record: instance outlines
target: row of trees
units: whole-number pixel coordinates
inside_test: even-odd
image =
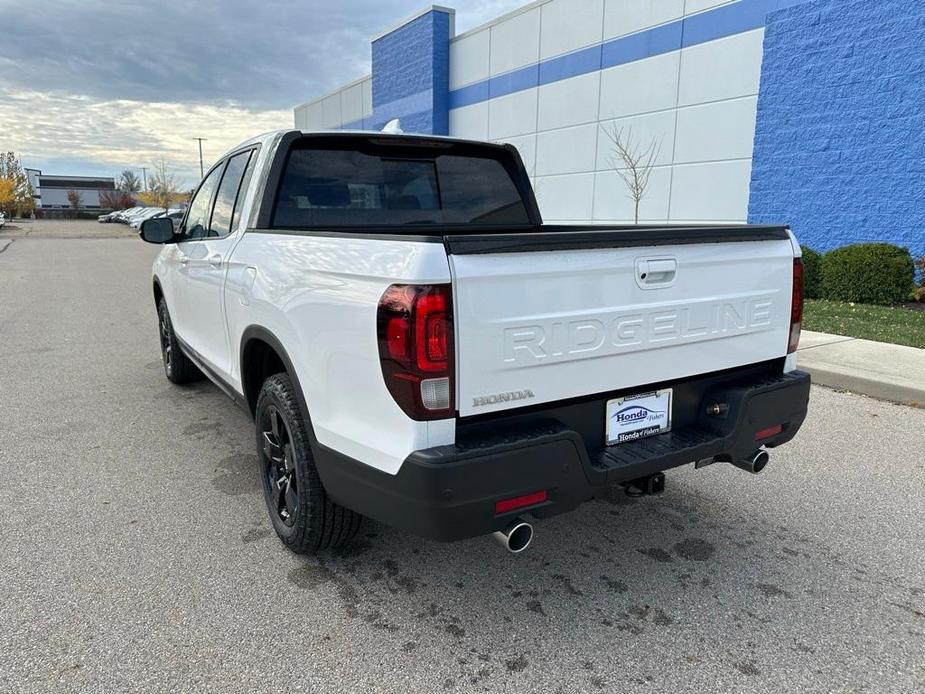
[[[188,201],[190,193],[181,191],[178,179],[170,170],[165,160],[161,159],[154,165],[152,175],[148,181],[147,190],[137,192],[135,196],[138,201],[147,206],[169,208],[179,203]],[[126,174],[132,172],[124,171],[120,180],[125,181]]]
[[[125,209],[140,204],[151,207],[162,207],[166,209],[188,200],[190,193],[181,191],[177,178],[170,170],[166,162],[162,159],[154,165],[152,173],[148,180],[146,189],[142,191],[142,182],[134,171],[127,169],[122,172],[117,181],[115,190],[103,190],[99,192],[101,208],[116,210]],[[80,210],[83,206],[82,196],[76,189],[67,192],[68,201],[73,209]]]
[[[189,192],[181,191],[178,179],[170,170],[165,160],[161,159],[154,165],[152,173],[148,180],[146,189],[142,190],[142,182],[134,171],[127,169],[122,172],[117,180],[116,189],[100,191],[100,208],[117,210],[132,207],[138,203],[148,206],[168,208],[188,200]],[[24,171],[20,160],[14,152],[0,153],[0,211],[11,217],[17,216],[24,217],[32,213],[35,205],[33,189]],[[69,203],[76,212],[84,208],[83,195],[77,190],[68,190],[67,197]]]
[[[129,169],[125,169],[120,175],[116,185],[116,190],[112,191],[105,190],[100,192],[100,207],[106,209],[118,210],[133,207],[135,204],[135,196],[141,189],[141,181],[135,172]]]

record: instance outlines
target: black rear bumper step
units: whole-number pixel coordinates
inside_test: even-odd
[[[340,504],[390,525],[433,539],[454,540],[488,533],[502,528],[517,512],[499,515],[494,512],[494,502],[547,489],[548,499],[528,512],[541,518],[569,511],[609,486],[631,482],[679,466],[710,458],[733,461],[745,459],[762,446],[773,447],[793,439],[806,417],[811,377],[805,373],[797,371],[766,378],[706,377],[697,393],[697,411],[678,418],[683,424],[671,432],[610,447],[590,445],[582,434],[546,413],[525,419],[521,417],[486,433],[476,428],[459,437],[459,443],[422,450],[410,454],[397,475],[389,475],[316,444],[316,461],[321,479],[331,497]],[[755,433],[780,424],[781,432],[758,442]]]
[[[694,427],[622,444],[602,450],[592,458],[592,467],[602,485],[628,481],[650,473],[645,470],[654,465],[654,471],[661,471],[706,458],[713,457],[723,451],[723,439],[707,429],[698,427]],[[643,475],[638,474],[640,470],[644,470]]]

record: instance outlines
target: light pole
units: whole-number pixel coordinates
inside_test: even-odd
[[[201,179],[204,175],[203,159],[202,148],[202,142],[208,138],[195,137],[191,139],[198,140],[199,146],[200,172]]]
[[[141,167],[143,172],[143,182],[144,180],[143,187],[144,191],[147,191],[146,174],[146,167]]]

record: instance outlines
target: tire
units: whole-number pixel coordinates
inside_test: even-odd
[[[174,331],[165,299],[161,298],[158,304],[159,336],[163,363],[166,377],[175,384],[186,384],[203,379],[202,374],[192,361],[185,355],[180,347]]]
[[[294,385],[287,374],[280,373],[267,378],[259,393],[255,415],[256,442],[265,499],[272,524],[282,542],[292,551],[299,554],[312,554],[342,546],[351,540],[360,529],[363,516],[333,502],[328,496],[321,482],[310,445],[307,420],[301,411]]]

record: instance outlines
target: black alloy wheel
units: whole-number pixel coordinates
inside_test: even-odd
[[[293,526],[299,507],[299,487],[296,469],[293,444],[289,426],[279,409],[274,405],[270,405],[265,411],[265,416],[261,426],[263,443],[265,483],[270,493],[270,512],[275,511],[280,521],[287,527]]]
[[[186,384],[202,379],[202,373],[180,348],[167,306],[166,299],[162,297],[158,303],[158,331],[164,369],[166,377],[175,384]]]
[[[172,355],[173,347],[171,341],[171,330],[169,320],[166,311],[159,311],[159,336],[163,362],[166,374],[170,378],[172,367]]]
[[[292,379],[285,373],[277,373],[267,378],[262,385],[255,407],[255,437],[264,496],[271,522],[281,541],[292,551],[302,554],[310,554],[344,545],[359,532],[362,519],[361,515],[332,501],[325,491],[316,466],[311,439],[311,422],[305,414]]]

